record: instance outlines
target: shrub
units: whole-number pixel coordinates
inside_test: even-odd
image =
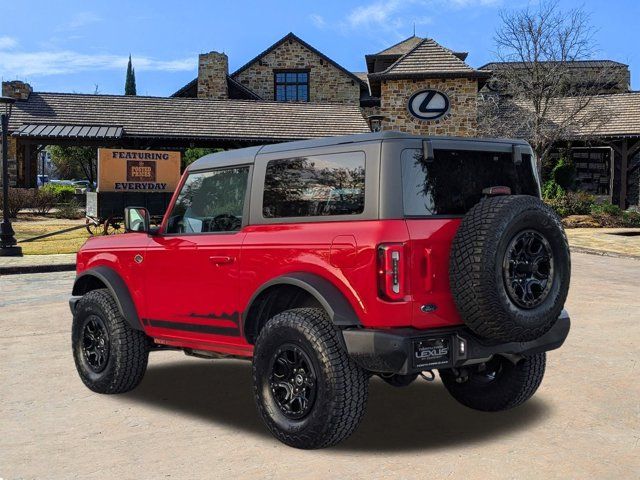
[[[77,219],[83,216],[80,205],[78,201],[73,198],[69,203],[58,204],[58,208],[54,215],[56,218],[73,219]]]
[[[591,213],[595,203],[595,197],[585,192],[567,192],[565,193],[545,200],[548,205],[561,217],[565,217],[573,215],[587,215]]]
[[[41,188],[34,193],[32,206],[37,214],[44,215],[48,214],[51,209],[55,206],[57,202],[57,198],[53,191],[50,189]]]
[[[591,213],[594,215],[601,215],[603,214],[617,217],[621,216],[623,211],[619,206],[611,204],[610,202],[606,202],[599,204],[594,204],[591,209]]]
[[[66,203],[70,202],[73,198],[75,193],[75,187],[68,185],[50,184],[45,185],[41,190],[48,191],[55,195],[57,203]]]
[[[640,227],[640,212],[636,211],[624,211],[623,214],[623,222],[625,227]]]
[[[559,160],[555,166],[552,171],[552,177],[556,184],[560,186],[563,190],[567,190],[574,186],[575,178],[575,166],[571,160],[563,156]]]
[[[550,200],[555,199],[564,195],[565,193],[564,189],[559,185],[555,182],[556,181],[552,179],[547,181],[543,184],[542,191],[542,195],[545,200]]]
[[[33,190],[22,188],[13,188],[9,187],[8,206],[8,212],[10,217],[15,218],[21,210],[32,207],[33,201]],[[2,193],[0,191],[0,210],[1,210],[3,203]]]

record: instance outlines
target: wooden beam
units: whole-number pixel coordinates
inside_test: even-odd
[[[620,176],[621,174],[620,183],[620,192],[619,205],[621,209],[626,209],[627,189],[628,158],[628,144],[626,139],[621,142],[621,149],[620,156],[621,154]]]
[[[636,142],[628,147],[628,158],[630,159],[634,157],[636,153],[640,152],[640,140],[637,140]]]

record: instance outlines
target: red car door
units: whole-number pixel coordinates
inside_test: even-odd
[[[163,224],[162,233],[152,237],[145,254],[145,325],[151,335],[168,339],[182,339],[200,343],[244,343],[240,336],[240,316],[237,292],[237,281],[240,252],[245,233],[242,231],[249,166],[191,172],[186,179],[168,217]]]

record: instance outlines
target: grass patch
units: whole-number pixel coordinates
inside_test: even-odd
[[[84,225],[85,219],[78,220],[52,219],[45,217],[26,217],[19,216],[18,220],[12,223],[16,238],[22,249],[24,255],[36,255],[59,254],[76,253],[84,243],[89,236],[87,230],[83,228],[35,241],[26,243],[20,243],[21,240],[45,234],[54,232],[75,226]]]

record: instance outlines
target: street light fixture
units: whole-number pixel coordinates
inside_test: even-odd
[[[22,256],[22,249],[17,244],[11,224],[9,216],[9,182],[8,159],[8,136],[9,118],[11,114],[12,106],[15,101],[15,98],[0,96],[0,117],[2,140],[2,171],[3,203],[2,207],[3,213],[3,220],[0,224],[0,256]]]

